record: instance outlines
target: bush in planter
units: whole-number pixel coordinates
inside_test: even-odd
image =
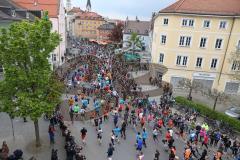
[[[236,119],[232,118],[228,116],[223,113],[218,112],[211,109],[206,105],[196,102],[190,101],[183,97],[179,97],[181,96],[175,98],[177,104],[192,108],[199,112],[199,113],[212,119],[216,119],[217,120],[222,121],[230,125],[231,127],[240,132],[240,121]]]

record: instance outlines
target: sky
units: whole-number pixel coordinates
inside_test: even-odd
[[[105,17],[111,18],[114,19],[120,19],[125,20],[127,16],[128,16],[130,20],[136,18],[137,15],[140,20],[150,20],[151,18],[152,12],[157,12],[172,3],[176,2],[176,0],[91,0],[92,7],[92,11],[96,12]],[[87,0],[72,0],[72,6],[77,7],[79,7],[85,11]]]

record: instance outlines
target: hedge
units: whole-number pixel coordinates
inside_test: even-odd
[[[233,128],[233,129],[238,131],[239,133],[240,131],[240,121],[238,119],[232,118],[228,116],[223,113],[222,113],[215,111],[214,111],[208,106],[207,105],[196,102],[190,101],[183,97],[179,97],[181,96],[175,98],[176,103],[180,105],[184,105],[184,106],[192,108],[199,112],[202,115],[209,117],[209,118],[225,122],[226,123]]]

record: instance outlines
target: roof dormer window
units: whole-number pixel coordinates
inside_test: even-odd
[[[29,19],[29,12],[26,12],[26,19]]]
[[[11,13],[12,17],[16,17],[16,13],[14,9],[10,11],[12,12]]]

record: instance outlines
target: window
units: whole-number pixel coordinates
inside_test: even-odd
[[[189,26],[194,26],[194,21],[195,20],[191,19],[189,21]]]
[[[186,37],[185,47],[186,46],[190,46],[191,42],[191,37]]]
[[[187,61],[188,57],[187,56],[183,56],[183,58],[182,65],[185,66],[187,65]]]
[[[26,12],[26,19],[29,19],[29,12]]]
[[[231,68],[232,71],[239,71],[240,69],[240,61],[234,60]]]
[[[200,48],[205,48],[206,46],[207,39],[208,38],[202,37],[200,41]]]
[[[240,51],[240,41],[239,39],[237,46],[237,51]]]
[[[217,65],[217,61],[219,61],[215,58],[213,58],[211,62],[211,69],[216,69]]]
[[[181,63],[182,56],[177,56],[177,58],[176,65],[180,65]]]
[[[11,10],[11,13],[12,17],[16,17],[16,13],[15,10]]]
[[[52,61],[55,62],[56,62],[57,58],[56,59],[56,54],[52,54]]]
[[[225,91],[225,93],[234,94],[238,93],[239,87],[239,83],[233,82],[226,82],[224,93]]]
[[[223,39],[217,39],[215,45],[215,49],[221,49],[222,45],[222,43]]]
[[[161,35],[161,44],[166,44],[166,35]]]
[[[182,22],[182,26],[186,26],[193,27],[194,25],[194,20],[192,19],[183,19]]]
[[[177,56],[176,65],[182,66],[186,66],[187,64],[188,57],[186,56]]]
[[[219,28],[222,29],[226,29],[227,23],[226,21],[220,21],[220,23]]]
[[[190,46],[191,42],[191,37],[189,36],[180,36],[179,45],[180,46],[186,46],[184,47]]]
[[[183,19],[182,22],[182,26],[187,26],[187,19]]]
[[[163,20],[163,24],[166,25],[168,25],[168,18],[164,18]]]
[[[203,58],[202,57],[198,57],[196,63],[196,67],[201,68],[202,66],[202,62]]]
[[[210,20],[204,20],[203,25],[204,28],[209,28],[210,26]]]
[[[162,53],[160,53],[159,59],[159,63],[163,63],[164,58],[164,54]]]

